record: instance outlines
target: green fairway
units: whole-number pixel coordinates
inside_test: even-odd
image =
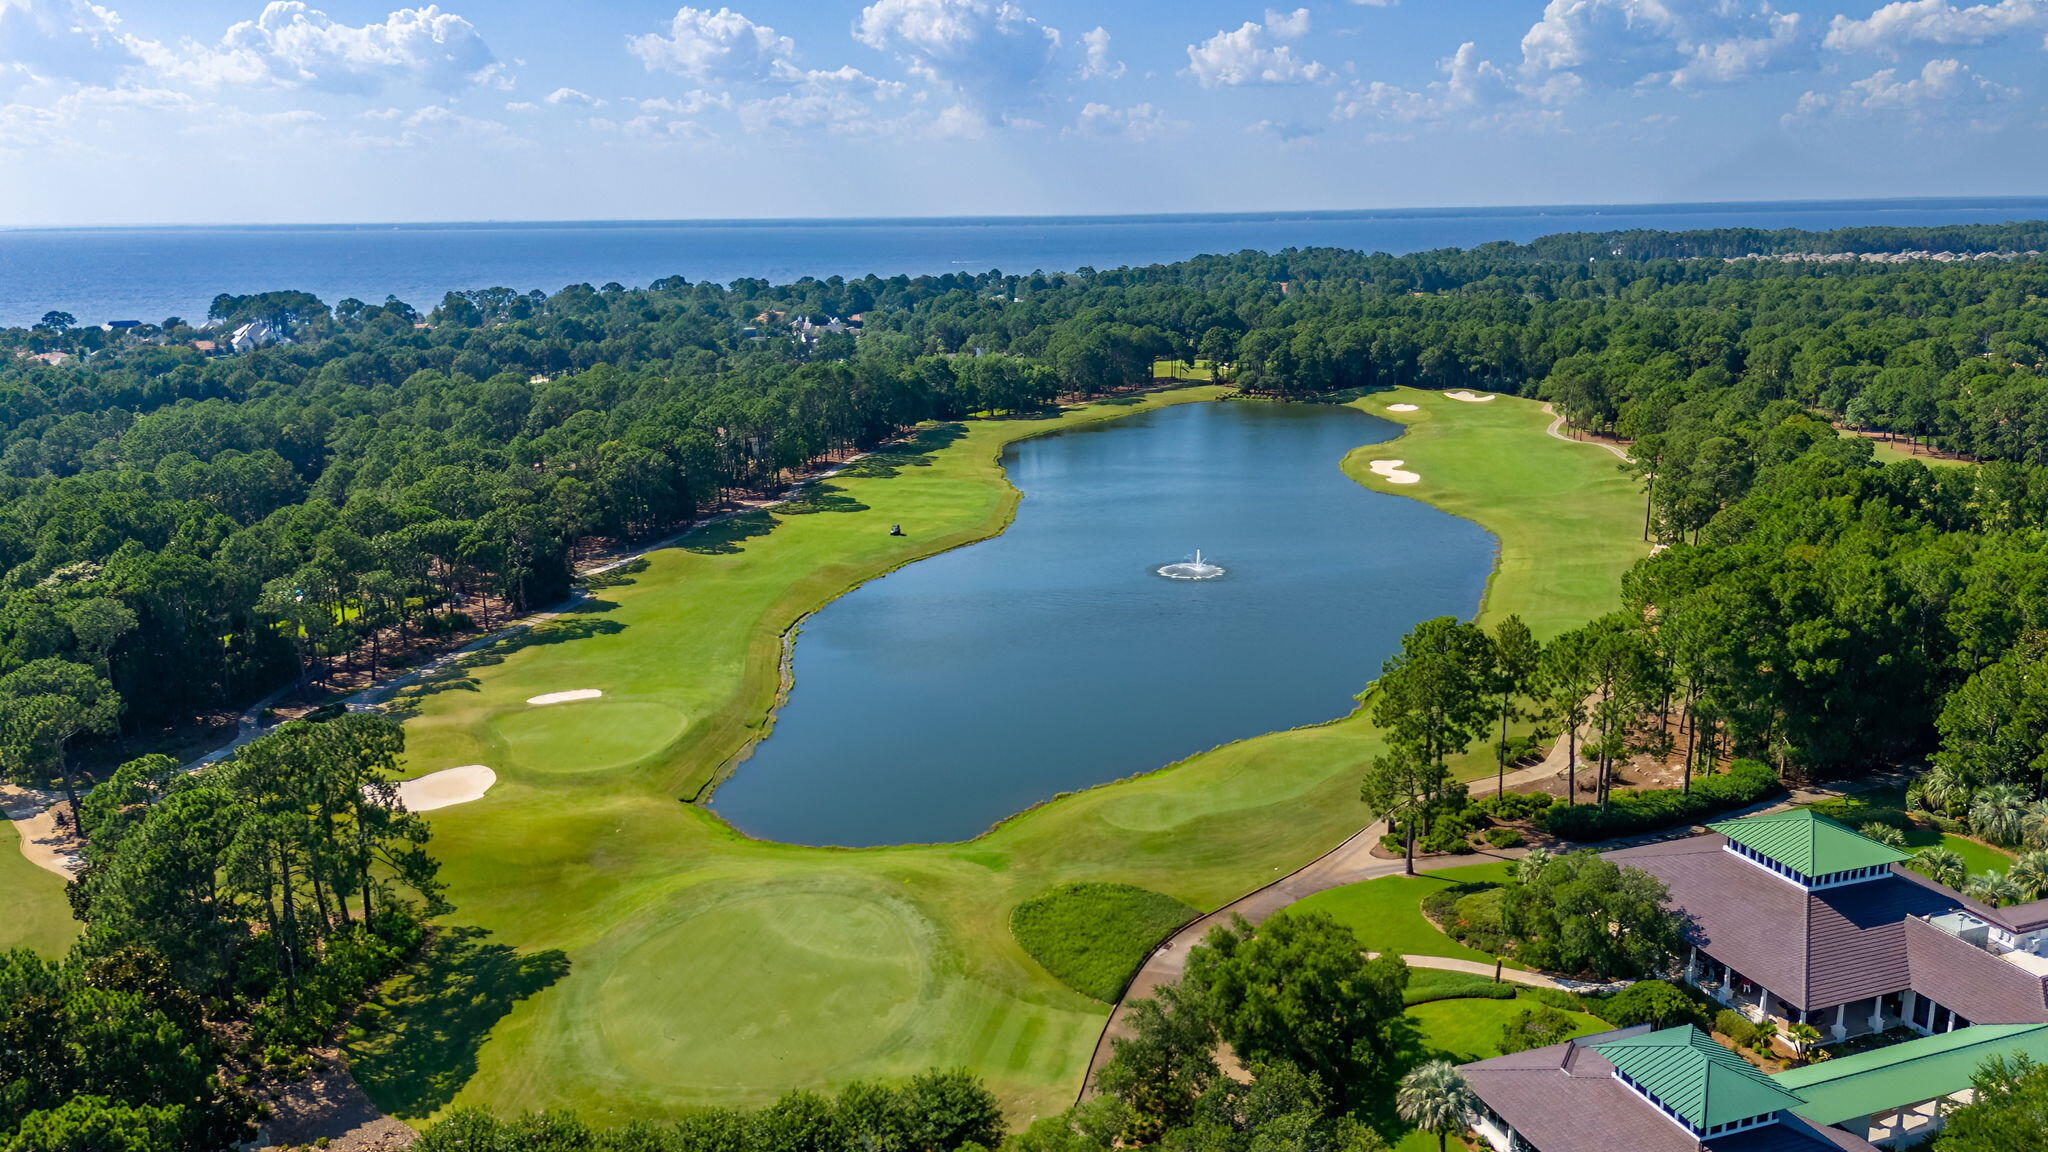
[[[1362,716],[1254,738],[1040,806],[965,844],[844,851],[751,842],[695,804],[770,724],[786,631],[856,582],[1000,530],[1017,502],[997,463],[1003,445],[1020,437],[1221,394],[1196,387],[1072,409],[1060,416],[935,427],[824,482],[799,506],[751,513],[701,530],[562,620],[487,654],[404,699],[412,772],[488,763],[500,776],[488,798],[431,814],[455,916],[519,958],[562,953],[567,963],[479,1010],[450,1012],[432,991],[409,986],[358,1051],[358,1077],[379,1103],[415,1119],[458,1101],[512,1111],[573,1105],[601,1120],[670,1116],[695,1105],[762,1102],[787,1089],[907,1075],[931,1066],[965,1066],[987,1080],[1020,1122],[1070,1103],[1108,1008],[1064,986],[1028,956],[1009,930],[1011,909],[1063,882],[1129,883],[1210,909],[1307,862],[1366,823],[1356,777],[1380,744]],[[1422,404],[1401,441],[1354,453],[1342,465],[1355,478],[1386,453],[1405,458],[1426,480],[1391,492],[1428,500],[1489,528],[1502,544],[1486,614],[1517,611],[1546,636],[1614,606],[1620,573],[1639,555],[1637,496],[1606,451],[1547,438],[1538,406],[1507,398],[1479,406],[1403,390],[1350,401],[1370,413],[1395,400]],[[602,689],[605,700],[530,708],[528,696],[572,689]]]
[[[33,864],[21,853],[19,839],[9,823],[0,823],[0,951],[24,946],[50,958],[63,954],[79,934],[80,926],[72,916],[63,879]]]
[[[1509,877],[1508,864],[1496,862],[1407,876],[1382,877],[1318,893],[1293,906],[1296,911],[1326,913],[1352,929],[1368,951],[1440,956],[1491,962],[1495,957],[1469,947],[1440,932],[1421,912],[1421,901],[1434,892],[1459,883],[1503,882]]]

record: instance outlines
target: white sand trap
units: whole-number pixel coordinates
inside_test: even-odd
[[[414,813],[430,811],[481,799],[495,783],[497,778],[493,769],[480,764],[460,766],[397,783],[398,798],[406,809]]]
[[[530,705],[548,705],[603,697],[603,691],[595,689],[578,689],[544,694],[529,698],[525,702]]]
[[[1393,460],[1371,460],[1369,467],[1372,472],[1395,484],[1415,484],[1421,479],[1420,474],[1401,468],[1405,461],[1397,459]]]
[[[1394,412],[1414,412],[1419,410],[1419,406],[1411,403],[1395,403],[1387,406],[1387,411]]]
[[[1477,403],[1489,402],[1497,398],[1493,395],[1478,395],[1466,390],[1444,393],[1450,399],[1464,402]]]

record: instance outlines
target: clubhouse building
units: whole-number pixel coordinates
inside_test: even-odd
[[[1920,1139],[1939,1126],[1942,1103],[1968,1094],[1970,1075],[1990,1056],[2020,1053],[2048,1061],[2048,902],[1993,909],[1900,867],[1907,855],[1803,809],[1716,823],[1706,835],[1608,852],[1608,860],[1647,871],[1667,885],[1690,942],[1684,977],[1715,1000],[1757,1021],[1810,1024],[1828,1041],[1893,1031],[1917,1038],[1769,1076],[1695,1029],[1626,1029],[1464,1066],[1465,1076],[1484,1106],[1474,1125],[1499,1152],[1800,1152],[1825,1149],[1861,1150]]]

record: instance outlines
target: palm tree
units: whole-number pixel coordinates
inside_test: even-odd
[[[1908,806],[1953,816],[1968,808],[1971,790],[1961,776],[1949,768],[1936,766],[1913,781],[1908,788]]]
[[[1874,821],[1863,824],[1858,830],[1859,834],[1869,839],[1893,848],[1904,848],[1906,844],[1905,835],[1901,830],[1889,824]]]
[[[1966,863],[1958,853],[1945,847],[1931,846],[1916,853],[1910,863],[1911,867],[1936,882],[1952,889],[1960,889],[1968,880]]]
[[[2036,849],[2021,854],[2010,867],[2007,876],[2024,900],[2037,900],[2048,894],[2048,850]]]
[[[1800,1022],[1790,1025],[1785,1034],[1793,1047],[1797,1058],[1802,1064],[1808,1060],[1823,1037],[1818,1029],[1811,1024]]]
[[[1969,807],[1969,825],[1977,835],[1995,844],[2008,845],[2017,840],[2024,821],[2028,802],[2024,792],[2017,785],[2001,783],[1980,788],[1972,797]]]
[[[2022,819],[2020,832],[2022,842],[2030,848],[2048,848],[2048,800],[2037,800],[2027,806]]]
[[[1971,899],[1997,907],[2022,902],[2021,890],[2004,872],[1986,871],[1970,878],[1967,886],[1963,889],[1964,895]]]
[[[1402,1078],[1397,1089],[1395,1104],[1397,1114],[1404,1120],[1436,1135],[1439,1141],[1439,1152],[1444,1152],[1449,1134],[1463,1128],[1477,1104],[1476,1097],[1453,1063],[1439,1059],[1418,1066]]]

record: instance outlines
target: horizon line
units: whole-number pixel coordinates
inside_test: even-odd
[[[1809,205],[1895,205],[2018,202],[2048,204],[2048,192],[2019,194],[1785,198],[1750,200],[1652,201],[1365,207],[1345,208],[1109,213],[1028,213],[909,216],[862,215],[846,216],[611,218],[516,218],[247,222],[137,222],[86,224],[0,224],[0,233],[228,229],[407,229],[571,226],[580,227],[743,227],[1016,224],[1080,224],[1140,221],[1237,220],[1249,219],[1306,220],[1385,216],[1631,213],[1654,209],[1728,209]]]

